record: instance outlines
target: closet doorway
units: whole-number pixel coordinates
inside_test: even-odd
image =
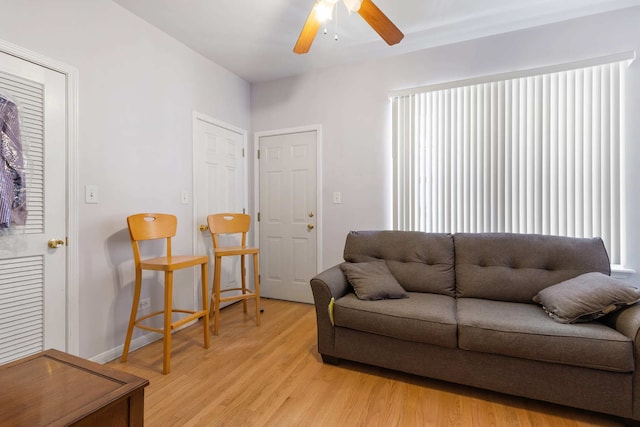
[[[69,235],[66,222],[68,213],[66,180],[67,168],[67,75],[5,52],[0,52],[0,96],[18,106],[20,122],[20,139],[23,153],[28,215],[25,225],[14,225],[2,230],[0,237],[0,364],[50,348],[67,351],[67,244]]]
[[[208,214],[231,212],[247,212],[247,157],[246,152],[247,132],[243,130],[199,113],[194,113],[193,122],[193,137],[194,195],[193,200],[195,223],[194,254],[208,254],[210,260],[209,275],[209,293],[211,290],[213,275],[213,250],[210,231],[206,228]],[[241,287],[240,280],[240,264],[239,257],[224,257],[221,274],[221,289]],[[246,273],[251,288],[253,287],[252,278],[254,274],[249,262]],[[199,288],[194,282],[194,302],[197,306],[199,299]],[[235,244],[223,240],[223,244],[228,245]]]

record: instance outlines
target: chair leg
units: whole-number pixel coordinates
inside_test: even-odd
[[[212,285],[211,294],[209,302],[209,316],[210,318],[214,317],[215,311],[215,280],[218,269],[215,254],[214,255],[214,263],[213,265],[214,269],[214,273]]]
[[[221,257],[215,257],[214,282],[213,286],[214,304],[213,308],[214,310],[214,336],[218,336],[219,326],[220,304],[220,287],[221,265]]]
[[[212,285],[211,296],[209,302],[209,316],[210,318],[214,316],[215,308],[215,301],[214,297],[215,293],[215,287],[216,286]],[[215,277],[215,272],[214,274],[214,279]]]
[[[164,307],[164,325],[163,330],[164,334],[163,347],[163,374],[170,374],[171,340],[172,307],[172,296],[173,276],[173,272],[167,271],[165,274],[165,284]]]
[[[243,297],[247,292],[246,281],[246,272],[245,255],[241,255],[241,275],[242,293]],[[247,314],[247,302],[246,298],[242,300],[243,308],[243,312]]]
[[[140,298],[142,277],[142,272],[140,269],[136,269],[136,275],[134,287],[134,293],[129,323],[125,340],[123,351],[121,358],[122,363],[126,362],[130,346],[133,331],[137,316],[137,311],[139,303]]]
[[[208,349],[210,346],[209,315],[207,301],[208,303],[208,279],[207,275],[208,265],[209,264],[205,263],[201,265],[201,281],[202,303],[202,309],[204,313],[203,318],[204,340],[204,348]]]
[[[256,316],[257,326],[260,326],[261,321],[260,312],[260,295],[259,272],[259,265],[258,254],[253,254],[254,272],[254,276],[255,290],[256,298],[255,296],[256,312]]]

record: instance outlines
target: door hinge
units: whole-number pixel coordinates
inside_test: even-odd
[[[257,159],[260,159],[260,149],[258,149],[257,152]]]
[[[257,215],[257,221],[260,222],[260,212],[258,212]]]
[[[246,214],[246,210],[244,207],[242,210],[243,215],[244,214]]]
[[[244,159],[245,155],[245,150],[246,149],[242,148],[242,156]]]

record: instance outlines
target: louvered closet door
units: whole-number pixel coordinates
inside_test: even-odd
[[[66,187],[65,183],[66,165],[66,84],[64,75],[4,53],[0,53],[0,95],[15,102],[19,107],[21,137],[25,163],[28,214],[26,226],[14,226],[7,230],[0,230],[0,364],[49,348],[66,349],[66,245],[53,249],[48,247],[48,239],[66,240]]]

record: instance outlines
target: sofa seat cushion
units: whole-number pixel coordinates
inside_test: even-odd
[[[392,299],[373,301],[366,301],[358,299],[355,294],[349,293],[335,301],[333,310],[335,326],[412,341],[452,348],[457,348],[457,326],[455,310],[455,299],[444,295],[425,293],[409,292],[409,298],[403,299]]]
[[[461,349],[509,356],[554,363],[618,372],[630,372],[634,370],[633,348],[631,340],[617,331],[599,322],[594,322],[575,324],[562,324],[554,321],[538,306],[532,304],[497,301],[469,298],[460,298],[457,302],[459,329],[459,345]]]

